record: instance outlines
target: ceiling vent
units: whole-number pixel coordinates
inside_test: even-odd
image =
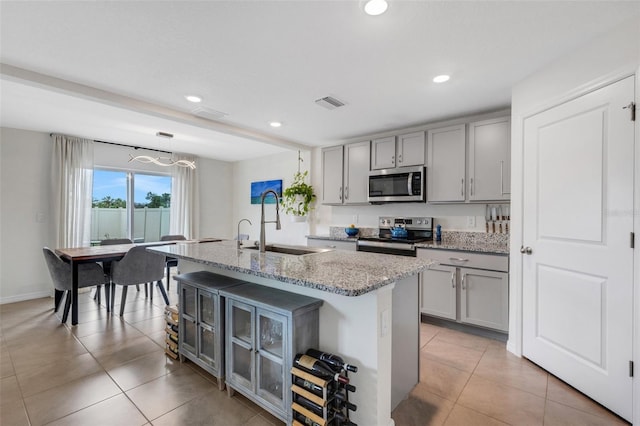
[[[210,108],[202,106],[200,106],[192,110],[192,114],[197,116],[211,120],[219,120],[224,118],[229,114],[222,112]]]
[[[344,106],[345,104],[341,101],[337,99],[330,96],[328,96],[315,100],[316,104],[325,108],[331,110]]]

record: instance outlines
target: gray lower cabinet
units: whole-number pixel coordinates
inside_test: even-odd
[[[220,289],[228,288],[245,282],[205,271],[198,271],[175,276],[179,290],[179,352],[181,361],[187,358],[217,378],[219,389],[224,390],[225,365],[224,358],[224,335],[225,305],[219,293]]]
[[[483,327],[503,332],[508,332],[508,255],[484,254],[435,249],[418,249],[418,257],[428,258],[439,261],[439,265],[430,268],[421,274],[420,308],[422,313],[467,324]]]
[[[312,347],[317,349],[319,341],[319,310],[322,300],[259,285],[247,283],[220,291],[226,300],[226,383],[228,392],[232,394],[234,389],[288,424],[292,424],[291,411],[291,368],[295,354],[303,352]]]

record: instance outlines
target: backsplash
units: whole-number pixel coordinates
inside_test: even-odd
[[[510,235],[503,233],[470,232],[462,231],[442,231],[442,240],[448,244],[473,245],[479,245],[483,244],[492,245],[504,245],[508,246]]]
[[[484,244],[491,245],[509,245],[509,234],[501,233],[493,233],[466,231],[450,231],[442,230],[442,239],[449,244],[474,245],[473,246]],[[339,238],[337,239],[347,238],[345,231],[345,227],[335,226],[329,226],[330,238]],[[358,236],[365,237],[373,237],[378,236],[379,229],[370,227],[359,227],[359,232]],[[435,232],[434,237],[435,240]]]
[[[379,228],[363,227],[358,227],[359,231],[358,236],[365,237],[378,237]],[[337,239],[347,238],[345,231],[345,227],[331,226],[329,228],[331,238],[339,238]]]

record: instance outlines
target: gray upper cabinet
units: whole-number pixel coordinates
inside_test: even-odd
[[[510,196],[510,121],[509,117],[469,123],[469,173],[468,196],[470,201],[508,200]]]
[[[321,202],[328,205],[367,204],[369,164],[370,158],[370,141],[366,141],[322,149],[322,168],[323,184]]]
[[[427,133],[428,137],[427,146],[427,202],[465,202],[465,160],[466,146],[465,123],[454,126],[429,130]]]
[[[397,137],[397,161],[396,163],[398,167],[425,165],[425,132],[423,131],[400,135]]]
[[[390,168],[396,167],[396,137],[394,136],[382,138],[373,139],[371,143],[371,170]]]
[[[425,133],[421,131],[401,135],[375,139],[371,143],[371,170],[410,166],[423,165],[425,158]]]
[[[336,146],[322,149],[322,191],[321,200],[322,204],[342,204],[343,200],[343,146]]]
[[[343,204],[363,204],[367,203],[368,193],[368,182],[370,154],[370,141],[349,144],[344,146],[344,173],[343,177],[344,185]]]

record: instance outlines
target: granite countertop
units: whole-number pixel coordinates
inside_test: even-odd
[[[149,250],[174,257],[228,270],[280,281],[295,285],[299,285],[346,296],[358,296],[375,290],[424,270],[436,262],[428,259],[353,251],[338,250],[298,256],[275,253],[260,253],[255,250],[236,248],[236,241],[222,241],[203,244],[188,243],[154,247]]]

